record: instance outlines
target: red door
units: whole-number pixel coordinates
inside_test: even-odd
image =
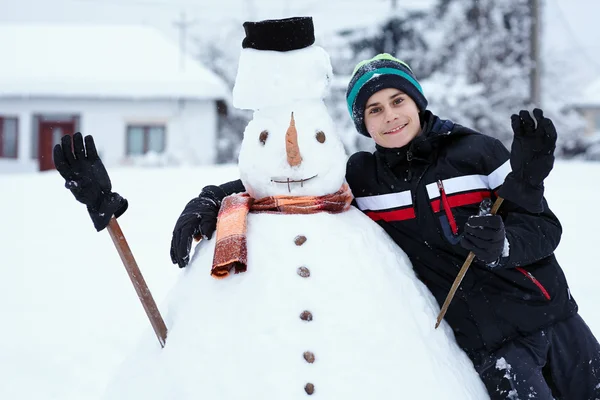
[[[74,121],[67,122],[63,121],[59,122],[45,121],[40,121],[39,125],[38,152],[39,167],[40,171],[55,169],[53,161],[53,149],[54,145],[60,143],[60,139],[64,134],[73,135],[75,130],[75,125]]]

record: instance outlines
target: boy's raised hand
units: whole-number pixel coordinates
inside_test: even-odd
[[[511,150],[511,166],[515,174],[525,182],[534,187],[541,185],[552,169],[554,161],[554,151],[556,147],[557,133],[552,121],[548,118],[544,117],[542,110],[537,108],[532,111],[536,121],[535,122],[529,113],[524,110],[520,111],[519,115],[511,115],[511,122],[514,134],[514,138]]]
[[[127,200],[118,194],[111,191],[112,187],[108,174],[101,160],[98,156],[93,137],[89,135],[85,137],[85,144],[81,133],[77,132],[73,136],[73,152],[71,148],[71,138],[68,134],[61,138],[61,143],[56,145],[53,152],[55,167],[65,180],[65,187],[69,189],[77,200],[87,206],[88,212],[97,231],[100,231],[105,228],[113,215],[117,217],[123,214],[128,206]]]
[[[511,201],[531,212],[537,213],[543,211],[542,201],[544,190],[543,182],[553,168],[554,160],[554,151],[556,147],[557,133],[552,121],[544,116],[541,109],[535,108],[533,112],[534,119],[527,110],[521,110],[518,115],[514,114],[511,117],[511,123],[514,136],[511,148],[510,162],[512,171],[507,176],[504,183],[498,192],[499,196]]]

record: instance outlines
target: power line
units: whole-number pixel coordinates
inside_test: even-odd
[[[94,0],[69,0],[72,1],[86,3],[108,4],[129,7],[129,6],[134,7],[138,6],[143,7],[149,7],[147,6],[156,7],[177,8],[181,8],[182,5],[169,4],[165,2],[150,1],[142,0],[130,0],[126,2],[115,0],[100,0],[102,1]]]
[[[110,4],[111,6],[132,7],[155,7],[181,10],[182,9],[200,9],[205,15],[207,10],[212,13],[217,13],[224,16],[232,12],[223,12],[223,3],[183,2],[173,2],[157,0],[129,0],[125,1],[117,0],[65,0],[67,1],[103,5]],[[353,14],[356,12],[349,9],[340,9],[339,4],[362,4],[365,0],[345,0],[344,3],[340,2],[331,4],[325,3],[315,0],[309,5],[315,8],[310,12],[319,12],[325,10],[335,10],[337,15],[342,15]],[[288,13],[295,10],[295,14],[307,14],[309,6],[304,5],[301,7],[291,7],[286,3],[274,13],[278,15],[284,11]],[[258,13],[258,7],[253,0],[248,0],[244,3],[244,7],[251,12]],[[372,1],[376,5],[387,4],[387,0]],[[274,0],[273,3],[280,5],[280,2]]]
[[[132,7],[152,7],[174,9],[180,10],[183,9],[202,9],[204,14],[206,14],[206,10],[222,13],[221,8],[215,7],[211,10],[207,5],[199,2],[182,2],[184,3],[162,1],[150,0],[129,0],[125,1],[115,0],[68,0],[76,2],[101,5],[110,4],[111,6]]]

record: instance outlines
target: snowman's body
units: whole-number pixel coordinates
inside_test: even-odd
[[[349,211],[339,214],[322,213],[305,215],[250,214],[248,218],[248,271],[218,281],[209,275],[215,241],[204,243],[174,288],[170,299],[167,321],[170,328],[166,347],[159,351],[151,334],[138,355],[125,365],[118,392],[110,394],[109,398],[126,398],[133,395],[146,399],[287,399],[306,399],[305,385],[314,384],[314,395],[322,399],[411,399],[480,400],[488,397],[468,357],[457,347],[452,333],[445,323],[436,331],[433,326],[439,309],[433,297],[415,275],[405,255],[381,228],[352,206]],[[306,351],[315,356],[311,364],[304,357]]]
[[[172,290],[165,315],[169,331],[165,348],[161,350],[151,332],[118,374],[107,394],[108,399],[294,400],[311,396],[327,400],[410,399],[480,400],[489,398],[469,359],[457,346],[452,332],[444,322],[438,330],[433,329],[439,308],[434,298],[415,275],[405,254],[381,228],[354,207],[340,213],[293,214],[251,213],[247,215],[247,271],[218,280],[211,276],[215,239],[200,242],[192,260]],[[275,196],[318,197],[337,192],[344,183],[347,156],[321,97],[331,77],[328,55],[315,45],[285,53],[243,49],[233,103],[254,110],[254,116],[246,128],[239,158],[240,176],[250,196],[256,199]],[[294,90],[285,91],[285,76],[294,83]]]

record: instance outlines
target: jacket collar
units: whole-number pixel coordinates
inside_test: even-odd
[[[388,161],[394,161],[399,158],[409,161],[406,158],[428,160],[433,155],[433,151],[437,147],[446,139],[469,134],[479,134],[479,133],[448,120],[441,119],[428,110],[421,114],[422,127],[419,134],[410,142],[404,146],[399,148],[386,148],[379,145],[375,145],[377,153],[380,153],[382,157]]]
[[[410,142],[404,146],[399,148],[386,148],[376,144],[375,155],[379,169],[383,174],[382,179],[387,180],[392,179],[393,174],[389,176],[392,170],[399,165],[406,164],[409,169],[413,160],[425,162],[431,162],[437,155],[437,148],[447,139],[468,134],[477,134],[477,132],[457,124],[450,120],[444,120],[435,115],[431,111],[427,110],[421,114],[422,127],[420,133]]]

